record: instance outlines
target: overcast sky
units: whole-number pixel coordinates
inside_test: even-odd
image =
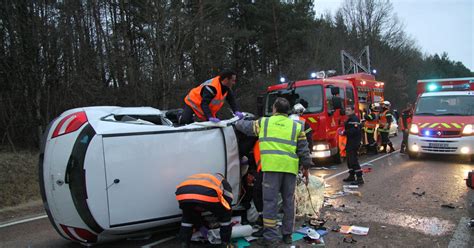
[[[451,60],[460,61],[468,68],[474,72],[474,0],[391,0],[395,10],[400,20],[405,24],[405,32],[417,41],[417,46],[425,53],[432,54],[446,52]],[[345,0],[315,0],[315,8],[317,15],[324,13],[329,9],[333,15]]]

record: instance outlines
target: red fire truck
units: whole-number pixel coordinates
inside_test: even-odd
[[[306,111],[302,116],[310,124],[313,131],[313,147],[312,158],[319,159],[331,157],[339,164],[341,160],[338,148],[338,130],[342,128],[347,117],[344,112],[345,106],[355,105],[356,113],[360,118],[361,112],[367,110],[371,103],[383,101],[384,82],[377,81],[373,75],[362,73],[346,75],[311,79],[292,82],[269,86],[266,94],[261,103],[263,106],[263,111],[259,111],[262,116],[270,116],[272,113],[272,104],[277,97],[284,97],[289,100],[292,105],[299,103],[307,103]]]
[[[454,154],[469,157],[474,162],[474,78],[450,78],[448,79],[439,79],[417,80],[417,91],[418,97],[408,139],[408,153],[410,158],[417,158],[421,153],[434,154]]]

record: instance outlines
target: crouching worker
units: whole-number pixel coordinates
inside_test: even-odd
[[[233,198],[231,186],[221,174],[196,174],[189,177],[183,182],[177,186],[176,195],[176,199],[178,200],[180,209],[182,209],[183,213],[181,225],[178,237],[181,241],[182,247],[190,247],[190,243],[193,231],[193,220],[199,219],[202,212],[209,211],[216,216],[220,224],[220,235],[222,243],[221,247],[232,247],[230,241],[232,229],[231,222],[232,212],[231,205]]]

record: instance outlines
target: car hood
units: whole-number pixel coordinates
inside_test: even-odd
[[[421,128],[445,129],[454,130],[462,130],[466,124],[474,124],[474,116],[413,116],[412,124],[416,124]]]

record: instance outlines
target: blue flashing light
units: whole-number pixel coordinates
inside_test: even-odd
[[[284,77],[280,77],[280,83],[285,83],[286,79]]]
[[[373,75],[377,74],[377,70],[375,69],[373,69],[372,72],[372,74],[375,74]]]
[[[429,84],[428,87],[428,91],[434,91],[438,89],[438,85],[434,84]]]
[[[313,79],[317,77],[317,73],[316,72],[312,72],[310,75],[310,79],[311,78]]]
[[[430,136],[430,131],[428,130],[427,129],[424,133],[425,136]]]

